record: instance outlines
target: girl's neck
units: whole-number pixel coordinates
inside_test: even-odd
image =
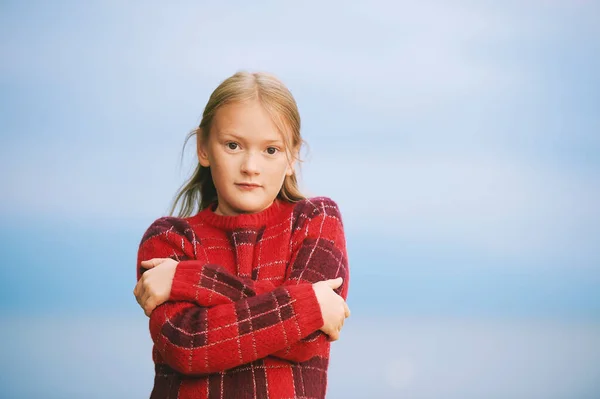
[[[220,210],[217,203],[214,203],[197,214],[197,217],[210,224],[218,228],[229,230],[246,227],[260,227],[268,224],[277,219],[280,214],[292,204],[276,198],[273,203],[260,212],[234,215],[225,215]]]

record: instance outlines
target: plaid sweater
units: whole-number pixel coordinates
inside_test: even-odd
[[[154,345],[155,378],[151,398],[217,398],[222,399],[267,398],[274,399],[293,398],[316,399],[325,397],[330,346],[327,335],[320,331],[323,320],[312,284],[325,279],[344,277],[344,284],[335,291],[347,299],[349,272],[346,248],[340,211],[331,199],[320,197],[292,203],[277,200],[268,208],[260,213],[235,216],[222,216],[214,213],[214,205],[189,218],[164,217],[155,221],[144,234],[139,248],[137,278],[141,277],[140,261],[168,256],[178,261],[169,300],[155,309],[150,318],[150,332]]]

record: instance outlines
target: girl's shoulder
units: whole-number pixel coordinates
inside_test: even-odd
[[[316,219],[320,217],[324,217],[331,216],[341,221],[342,218],[340,209],[337,203],[331,198],[323,196],[319,196],[315,197],[309,197],[296,202],[293,207],[292,217],[295,222]]]
[[[315,197],[311,197],[305,198],[295,203],[294,210],[297,211],[301,211],[309,213],[315,216],[318,214],[333,212],[336,213],[340,213],[338,204],[334,200],[329,197],[323,196],[317,196]]]
[[[165,234],[173,234],[185,237],[193,241],[193,233],[190,221],[191,217],[162,216],[152,222],[150,225],[145,231],[142,237],[142,242],[143,242],[151,238]]]

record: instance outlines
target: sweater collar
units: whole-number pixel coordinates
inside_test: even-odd
[[[215,202],[198,213],[197,217],[209,224],[220,229],[231,230],[239,228],[260,227],[269,224],[280,216],[284,210],[289,208],[291,204],[276,198],[273,203],[268,207],[260,212],[248,214],[242,214],[234,216],[229,216],[219,215],[214,212],[218,204]]]

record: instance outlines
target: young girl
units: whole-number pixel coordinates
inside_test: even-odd
[[[305,199],[298,189],[294,167],[301,147],[300,119],[295,101],[288,89],[276,78],[264,73],[237,73],[221,83],[211,95],[198,128],[189,135],[196,135],[199,163],[192,177],[176,196],[173,209],[181,204],[180,217],[162,217],[152,223],[143,236],[138,252],[136,298],[150,320],[155,376],[151,398],[218,398],[222,399],[265,398],[325,398],[330,342],[338,339],[344,320],[350,313],[345,301],[348,291],[349,269],[341,215],[336,203],[325,197]]]

